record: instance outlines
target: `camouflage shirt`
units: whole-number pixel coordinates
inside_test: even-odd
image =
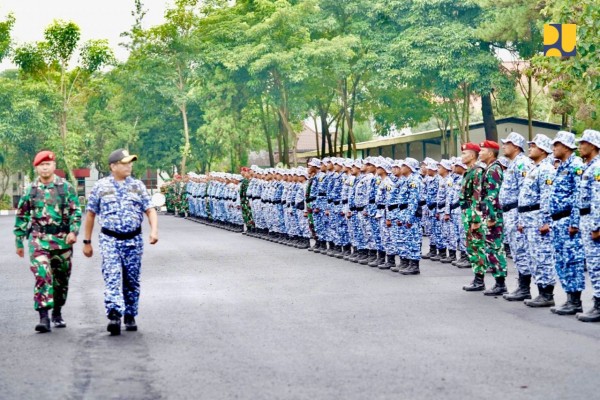
[[[54,181],[44,185],[38,179],[27,188],[19,201],[14,229],[17,248],[23,248],[23,241],[28,235],[31,227],[31,237],[41,248],[54,250],[70,248],[72,246],[66,243],[66,237],[69,232],[78,234],[81,222],[81,211],[77,195],[72,185],[56,175]],[[62,199],[59,191],[58,186],[64,187]]]
[[[483,169],[477,164],[468,169],[462,179],[460,196],[459,201],[467,223],[481,223],[481,215],[477,211],[477,205],[480,201],[481,197],[481,188]]]
[[[498,161],[496,160],[486,168],[482,175],[481,196],[479,206],[479,210],[484,218],[491,221],[503,222],[502,208],[500,204],[499,195],[503,179],[503,171]]]

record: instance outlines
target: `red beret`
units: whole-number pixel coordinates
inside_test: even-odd
[[[480,146],[475,143],[469,142],[467,143],[466,143],[461,146],[461,150],[463,151],[467,150],[471,150],[476,152],[480,152],[481,149]]]
[[[49,151],[40,151],[35,157],[33,163],[34,168],[43,162],[50,161],[55,161],[56,159],[55,155],[53,152]]]
[[[248,172],[250,169],[247,167],[241,167],[241,172]]]
[[[498,150],[500,149],[500,147],[498,143],[494,141],[488,140],[486,140],[480,144],[481,149],[482,148],[486,148]]]

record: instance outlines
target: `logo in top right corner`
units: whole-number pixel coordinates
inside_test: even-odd
[[[570,57],[576,55],[576,24],[544,24],[544,55],[551,57]]]

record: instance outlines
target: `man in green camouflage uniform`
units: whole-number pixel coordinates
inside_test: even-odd
[[[475,275],[473,282],[469,285],[463,286],[463,290],[468,291],[480,291],[485,289],[484,283],[485,263],[486,257],[484,251],[485,240],[484,239],[484,232],[481,226],[481,216],[478,210],[481,194],[481,185],[483,169],[477,162],[478,156],[481,149],[476,143],[466,143],[462,145],[462,153],[461,158],[464,165],[468,168],[462,180],[460,199],[460,204],[462,211],[462,220],[466,236],[466,247],[467,253],[471,267]]]
[[[243,219],[248,231],[252,230],[255,226],[252,215],[252,212],[247,194],[249,184],[250,180],[253,176],[253,171],[246,167],[242,167],[241,170],[241,174],[243,177],[240,187],[240,200],[242,209],[242,213]]]
[[[47,151],[42,151],[36,155],[33,164],[39,177],[25,191],[19,202],[14,229],[17,253],[20,257],[24,257],[24,239],[29,238],[28,246],[30,261],[30,268],[35,277],[34,298],[34,308],[39,312],[40,322],[34,329],[41,333],[51,331],[48,310],[53,308],[52,321],[56,328],[67,327],[60,312],[66,301],[71,270],[72,246],[77,240],[81,219],[81,212],[76,191],[68,182],[53,174],[56,168],[54,153]]]
[[[499,198],[499,194],[503,179],[503,169],[498,160],[498,155],[500,148],[498,142],[487,140],[480,144],[481,150],[479,157],[487,166],[482,176],[481,199],[479,209],[482,215],[483,227],[485,234],[485,270],[477,271],[483,273],[487,270],[492,274],[496,282],[492,289],[484,291],[484,295],[489,296],[500,296],[508,291],[504,282],[507,274],[507,265],[504,247],[504,232],[503,213]]]

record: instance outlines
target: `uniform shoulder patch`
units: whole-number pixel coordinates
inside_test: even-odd
[[[524,171],[520,174],[524,177],[528,176],[527,175],[527,172],[525,171]]]
[[[546,179],[546,182],[545,180],[546,185],[552,185],[553,183],[554,182],[550,179]]]
[[[416,186],[418,185],[414,182],[411,182],[409,185],[409,187],[414,188],[418,187]]]

